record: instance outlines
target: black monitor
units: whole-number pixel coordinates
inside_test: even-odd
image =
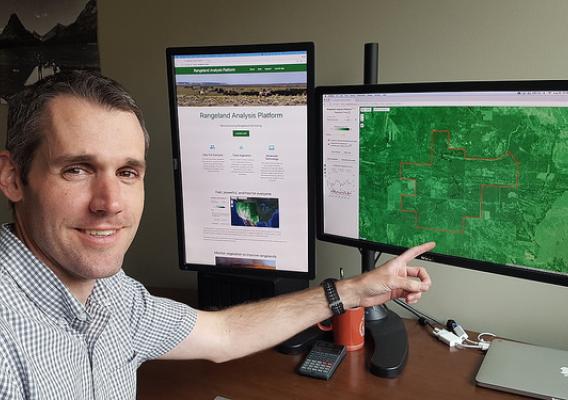
[[[363,270],[373,269],[377,251],[398,255],[409,247],[428,241],[436,241],[436,249],[421,258],[448,265],[512,276],[559,285],[568,286],[568,123],[568,81],[524,81],[516,82],[421,83],[320,87],[316,90],[319,113],[320,161],[318,189],[319,205],[318,239],[361,248]],[[379,376],[395,377],[403,370],[407,358],[408,348],[404,325],[393,311],[382,308],[368,311],[367,329],[376,344],[370,365],[371,371]]]
[[[398,255],[407,248],[426,241],[436,241],[437,247],[422,258],[445,264],[568,286],[568,123],[568,81],[523,81],[513,82],[422,83],[318,88],[321,130],[320,218],[318,224],[319,239]]]
[[[167,59],[178,230],[180,265],[182,269],[211,273],[227,273],[239,275],[288,278],[306,280],[315,278],[315,228],[313,224],[312,161],[310,156],[314,68],[312,43],[288,44],[167,48]]]

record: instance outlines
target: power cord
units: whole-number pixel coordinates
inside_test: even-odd
[[[439,325],[437,326],[442,326],[442,324],[432,317],[426,314],[411,306],[405,302],[399,299],[393,299],[394,302],[414,315],[418,318],[418,322],[423,326],[427,325],[433,328],[435,328],[434,324]]]
[[[446,344],[451,348],[468,349],[477,349],[485,352],[489,349],[491,342],[483,338],[486,336],[496,337],[496,335],[488,332],[480,333],[477,337],[477,341],[471,339],[463,327],[454,320],[448,320],[445,325],[441,323],[432,317],[422,312],[399,299],[394,299],[393,301],[417,317],[420,325],[424,326],[428,325],[432,329],[431,333],[439,340]]]
[[[447,320],[446,329],[435,328],[432,333],[436,337],[443,342],[447,344],[451,348],[455,347],[465,349],[477,349],[482,351],[486,351],[489,349],[491,342],[483,339],[484,336],[490,336],[495,337],[496,335],[489,333],[485,333],[479,334],[476,341],[469,339],[469,336],[460,324],[453,320]]]

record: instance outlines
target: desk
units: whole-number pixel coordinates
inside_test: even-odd
[[[527,399],[522,397],[475,386],[473,380],[484,356],[478,350],[461,350],[451,351],[443,344],[434,338],[414,320],[406,320],[410,348],[407,366],[401,375],[395,379],[378,378],[370,373],[365,366],[366,351],[362,349],[348,354],[330,381],[317,380],[298,375],[294,370],[305,356],[301,355],[290,356],[278,353],[274,350],[269,350],[241,359],[222,364],[216,364],[206,361],[149,361],[138,370],[138,399],[185,399],[212,400],[219,394],[234,400],[260,400],[283,399],[313,400],[318,399],[364,399],[407,400],[422,399],[451,400],[484,399]]]

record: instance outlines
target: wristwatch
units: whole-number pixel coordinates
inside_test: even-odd
[[[338,279],[329,278],[322,281],[321,286],[323,287],[326,299],[328,300],[329,307],[332,311],[334,315],[339,315],[345,312],[343,304],[341,300],[337,291],[335,283]]]

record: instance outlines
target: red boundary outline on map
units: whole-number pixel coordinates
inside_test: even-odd
[[[483,201],[485,188],[513,188],[518,189],[519,185],[520,163],[509,150],[501,156],[496,158],[468,157],[466,148],[453,148],[449,147],[451,136],[450,130],[432,130],[431,140],[428,163],[400,162],[400,179],[404,181],[414,181],[414,194],[400,194],[400,211],[407,213],[414,213],[416,220],[416,229],[420,229],[457,234],[463,234],[465,230],[465,219],[480,219],[483,214]],[[435,138],[435,134],[446,134],[446,141],[448,145],[448,150],[453,151],[462,151],[464,155],[464,160],[471,160],[496,161],[511,157],[515,165],[516,173],[516,181],[514,185],[480,184],[480,210],[479,215],[467,215],[462,217],[460,230],[454,230],[421,226],[418,223],[419,215],[418,211],[405,209],[403,203],[405,197],[416,197],[416,178],[403,178],[403,171],[404,165],[412,165],[426,167],[432,167],[434,154]]]

